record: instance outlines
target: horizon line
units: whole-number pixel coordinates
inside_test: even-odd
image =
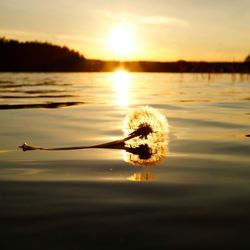
[[[8,41],[16,41],[20,43],[32,43],[49,44],[55,46],[62,47],[66,47],[70,50],[72,50],[78,53],[85,58],[85,60],[99,61],[108,62],[115,62],[124,63],[129,62],[133,63],[139,62],[158,63],[176,63],[180,62],[195,63],[242,63],[246,62],[243,60],[235,61],[215,60],[217,61],[201,60],[188,60],[184,59],[168,60],[158,60],[138,59],[112,59],[92,58],[87,58],[83,53],[76,49],[68,46],[69,45],[59,45],[55,43],[49,41],[29,40],[16,39],[12,38],[7,38],[4,36],[0,36],[0,40],[2,39]]]

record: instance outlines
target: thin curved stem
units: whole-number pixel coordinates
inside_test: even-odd
[[[20,148],[24,151],[39,150],[53,151],[66,150],[77,150],[82,149],[101,148],[106,148],[121,149],[125,149],[125,143],[126,141],[136,137],[148,137],[146,136],[150,133],[152,133],[152,131],[151,127],[146,124],[142,124],[140,127],[133,132],[129,134],[126,138],[119,140],[114,141],[102,144],[95,145],[91,146],[84,146],[64,147],[48,148],[37,146],[27,145],[29,144],[25,143],[18,147]]]
[[[107,143],[90,146],[79,146],[67,147],[63,147],[49,148],[37,146],[27,145],[29,144],[25,143],[18,147],[20,148],[24,151],[39,150],[53,151],[70,150],[88,149],[95,148],[104,148],[123,149],[124,147],[124,140],[117,140],[119,141],[115,141]]]

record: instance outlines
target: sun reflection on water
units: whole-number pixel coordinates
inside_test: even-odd
[[[128,180],[137,182],[140,181],[151,181],[155,180],[155,175],[151,172],[138,172],[136,173],[135,173],[131,176],[127,178]]]
[[[129,93],[130,87],[130,81],[131,81],[129,73],[123,70],[118,70],[112,75],[113,79],[113,84],[116,95],[117,103],[118,106],[126,107],[129,106],[130,102],[130,91]]]

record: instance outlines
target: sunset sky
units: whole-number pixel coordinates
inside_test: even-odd
[[[189,60],[226,61],[242,61],[250,52],[250,0],[142,0],[138,1],[132,0],[93,0],[89,1],[79,0],[45,0],[41,1],[35,0],[0,0],[0,36],[13,39],[47,41],[55,44],[64,45],[79,51],[87,58],[104,59],[135,60],[150,60],[169,61],[182,59]]]

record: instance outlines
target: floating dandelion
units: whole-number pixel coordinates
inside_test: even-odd
[[[100,148],[104,148],[121,149],[125,150],[124,156],[124,160],[133,164],[143,166],[150,165],[154,165],[160,161],[160,160],[164,159],[167,153],[167,138],[168,126],[166,118],[155,109],[148,106],[143,106],[134,109],[124,120],[124,137],[123,139],[101,144],[90,146],[63,147],[51,148],[46,148],[38,146],[32,146],[25,143],[23,145],[19,146],[23,151],[40,150],[54,151],[59,150],[76,150],[81,149]]]
[[[134,133],[133,131],[141,130],[139,129],[142,128],[150,133],[135,137],[125,142],[126,151],[124,153],[124,160],[133,164],[141,166],[154,165],[166,157],[167,151],[167,142],[168,124],[166,118],[157,110],[151,107],[147,106],[143,106],[134,109],[124,120],[124,127],[123,129],[125,137]],[[134,153],[137,151],[138,153]]]

